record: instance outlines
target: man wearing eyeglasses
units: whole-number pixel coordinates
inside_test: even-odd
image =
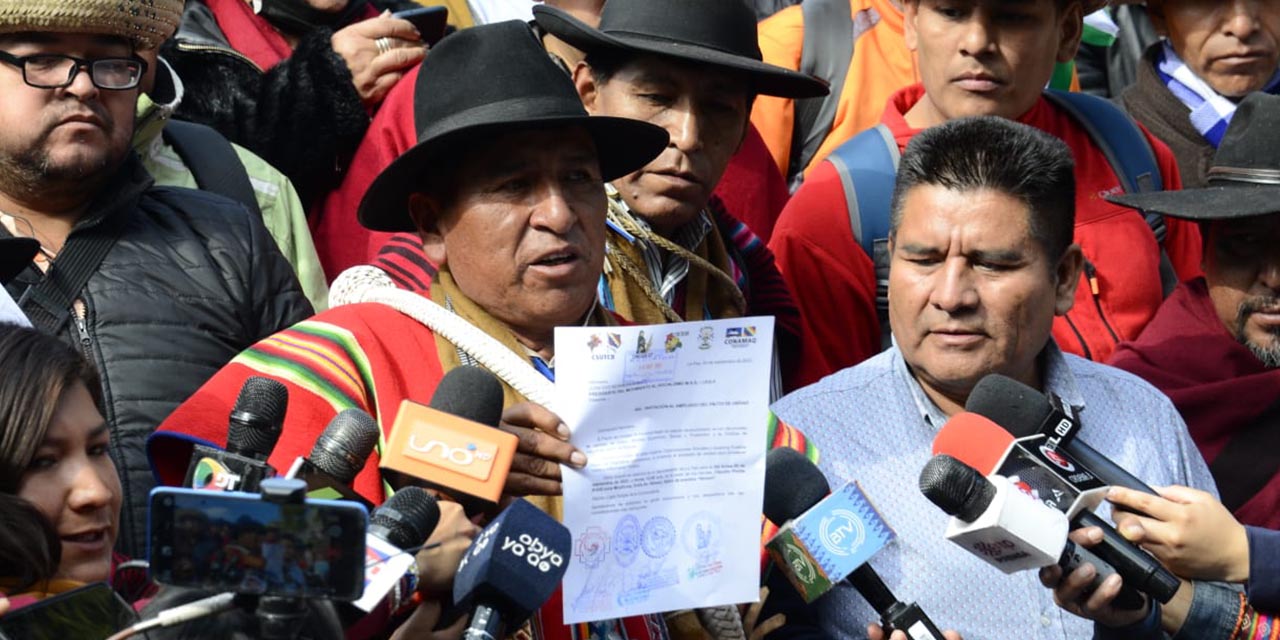
[[[146,436],[182,401],[240,350],[312,314],[292,271],[261,222],[232,200],[192,190],[156,186],[130,148],[138,87],[147,65],[136,52],[153,48],[176,27],[182,8],[182,0],[0,0],[0,237],[31,237],[40,243],[40,253],[6,288],[37,328],[61,336],[82,350],[102,375],[104,414],[111,427],[111,456],[119,469],[125,501],[119,535],[119,549],[134,556],[144,552],[146,501],[152,482],[144,451]]]

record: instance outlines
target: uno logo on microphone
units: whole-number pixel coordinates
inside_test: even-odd
[[[492,472],[498,447],[495,443],[483,441],[471,434],[442,425],[424,425],[418,424],[411,430],[402,450],[405,456],[427,464],[449,470],[482,481],[488,480]]]
[[[495,456],[498,448],[496,444],[478,441],[464,434],[444,429],[432,429],[430,434],[424,433],[427,429],[420,429],[410,434],[404,454],[430,464],[450,469],[482,481],[488,479],[491,473]]]
[[[393,470],[420,479],[448,493],[459,492],[495,503],[500,498],[518,442],[514,435],[406,400],[401,405],[386,444],[381,451],[380,468]]]

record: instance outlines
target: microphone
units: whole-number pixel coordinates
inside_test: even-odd
[[[1019,440],[988,419],[973,413],[962,412],[951,417],[939,432],[933,444],[933,454],[947,454],[974,468],[980,474],[1005,476],[1029,494],[1065,514],[1073,527],[1098,526],[1103,532],[1103,541],[1093,547],[1093,552],[1118,572],[1127,584],[1166,604],[1180,587],[1180,580],[1148,554],[1122,537],[1112,526],[1092,511],[1105,493],[1105,486],[1086,469],[1061,452],[1046,457],[1047,446],[1027,447],[1027,443],[1043,442],[1043,435]],[[1074,469],[1075,475],[1060,476],[1056,470]],[[1079,492],[1084,487],[1097,499],[1087,498]],[[1081,479],[1078,483],[1069,482],[1069,478]]]
[[[951,517],[944,537],[1007,574],[1058,564],[1066,575],[1087,561],[1098,569],[1090,589],[1095,589],[1116,570],[1086,549],[1076,545],[1068,538],[1069,524],[1065,515],[1022,491],[1018,485],[1000,476],[984,477],[975,469],[948,455],[942,453],[930,460],[922,471],[919,482],[922,494]],[[1117,607],[1139,609],[1146,600],[1126,583],[1114,602]]]
[[[351,604],[364,613],[368,613],[381,603],[415,562],[415,554],[404,551],[421,547],[438,525],[441,513],[436,499],[422,488],[410,486],[398,491],[370,514],[366,540],[365,584],[362,597]],[[408,598],[412,593],[401,595],[401,600]]]
[[[866,560],[892,539],[892,533],[856,485],[850,482],[833,493],[823,473],[802,454],[792,449],[780,448],[769,451],[766,461],[764,515],[775,523],[786,523],[766,545],[770,556],[808,604],[828,592],[842,580],[851,584],[878,614],[887,634],[899,629],[914,640],[943,640],[943,635],[916,603],[904,604],[896,598]]]
[[[1027,485],[1032,495],[1073,518],[1082,511],[1095,509],[1105,497],[1107,486],[1090,471],[1062,452],[1050,449],[1039,435],[1017,439],[999,425],[980,415],[961,411],[952,416],[936,434],[932,447],[933,455],[948,454],[987,475],[999,475]]]
[[[518,499],[494,519],[476,538],[461,560],[453,585],[454,602],[461,608],[474,611],[464,637],[468,640],[499,640],[506,637],[506,629],[520,626],[554,594],[567,568],[567,559],[571,546],[570,534],[567,528],[523,499]]]
[[[1082,425],[1074,412],[1054,394],[1047,396],[1020,382],[999,374],[990,374],[978,382],[966,402],[966,411],[985,416],[1017,437],[1045,435],[1048,447],[1062,450],[1091,470],[1106,484],[1125,487],[1154,495],[1158,495],[1151,487],[1077,437]]]
[[[405,399],[401,404],[380,462],[383,472],[402,473],[456,498],[471,512],[478,506],[482,509],[495,508],[501,496],[518,443],[517,437],[496,428],[502,415],[503,397],[501,385],[491,373],[477,367],[459,367],[445,375],[438,386],[429,407]],[[470,496],[476,500],[466,501],[464,496]]]
[[[226,449],[202,445],[195,445],[183,486],[203,490],[257,492],[262,480],[276,475],[276,470],[266,462],[280,437],[288,398],[288,389],[281,383],[273,379],[255,376],[246,379],[229,417]]]
[[[380,430],[375,420],[367,413],[357,408],[351,408],[338,413],[331,421],[316,441],[309,455],[295,459],[286,476],[303,480],[307,485],[309,498],[335,499],[357,501],[372,509],[370,502],[350,488],[353,480],[366,463],[377,444],[380,435]]]

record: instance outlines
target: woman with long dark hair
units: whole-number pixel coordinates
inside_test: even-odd
[[[57,338],[15,325],[0,324],[0,441],[0,577],[0,593],[11,595],[34,591],[36,595],[60,592],[80,584],[109,580],[116,559],[113,555],[121,504],[121,490],[118,475],[109,455],[108,429],[101,412],[101,388],[95,371],[78,353]]]

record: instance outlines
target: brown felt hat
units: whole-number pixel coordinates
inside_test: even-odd
[[[183,0],[0,0],[0,34],[31,32],[98,34],[117,36],[131,40],[137,49],[150,49],[158,46],[176,31],[183,9]]]

